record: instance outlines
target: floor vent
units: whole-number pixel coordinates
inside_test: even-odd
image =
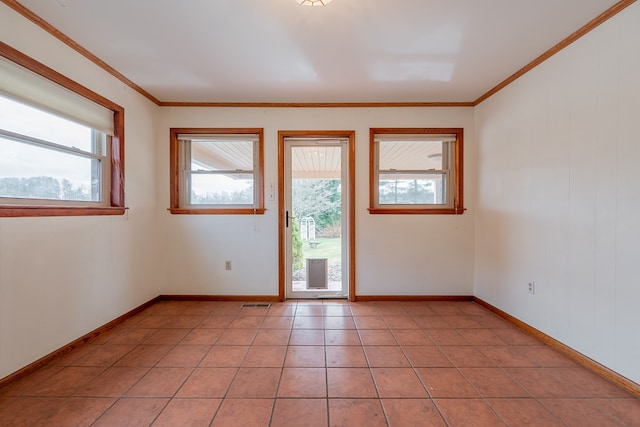
[[[240,307],[244,308],[246,307],[265,308],[270,308],[271,304],[269,303],[245,303]]]

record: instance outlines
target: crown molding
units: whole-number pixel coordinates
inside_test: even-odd
[[[574,42],[579,39],[629,6],[636,2],[636,0],[621,0],[548,50],[475,100],[466,102],[302,102],[195,102],[161,101],[142,88],[69,37],[27,8],[15,0],[0,0],[2,2],[52,35],[137,92],[157,105],[163,107],[211,107],[234,108],[386,108],[449,107],[473,107],[478,105]]]

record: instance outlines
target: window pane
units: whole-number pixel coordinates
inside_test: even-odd
[[[203,170],[210,171],[225,170],[230,171],[239,170],[248,171],[253,170],[254,148],[254,141],[207,141],[195,140],[191,142],[191,166],[192,170]]]
[[[432,175],[426,176],[423,174],[417,175],[412,178],[405,173],[400,176],[392,174],[380,174],[379,183],[379,205],[388,205],[401,204],[405,205],[424,204],[432,205],[435,204],[446,204],[446,200],[444,200],[444,179],[443,175]]]
[[[388,170],[430,170],[428,169],[442,170],[443,147],[444,143],[440,141],[383,141],[379,141],[379,168],[381,171]]]
[[[0,95],[0,128],[12,132],[69,147],[75,147],[86,152],[95,152],[92,148],[92,132],[90,128],[13,100]]]
[[[99,201],[99,179],[100,161],[15,141],[0,137],[0,197],[23,198],[80,201]]]
[[[219,174],[191,174],[191,204],[210,204],[233,205],[253,205],[253,176],[248,174],[231,174],[227,175]]]

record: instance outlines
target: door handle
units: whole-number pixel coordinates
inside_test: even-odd
[[[289,225],[289,219],[295,219],[295,217],[289,215],[289,211],[287,209],[286,214],[286,226],[288,229]]]

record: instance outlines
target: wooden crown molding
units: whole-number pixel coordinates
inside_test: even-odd
[[[98,66],[137,92],[153,102],[158,106],[161,102],[132,81],[79,44],[43,19],[21,4],[16,0],[0,0],[5,4],[55,37]]]
[[[472,107],[474,102],[160,102],[159,106],[178,107],[212,107],[235,108],[381,108],[398,107],[402,108],[411,107]]]
[[[610,8],[605,11],[560,42],[542,54],[487,92],[474,101],[471,105],[475,106],[487,99],[550,58],[582,37],[635,2],[637,0],[621,0]]]
[[[405,108],[428,107],[472,107],[476,106],[568,46],[629,6],[637,0],[621,0],[560,42],[482,95],[474,101],[462,102],[330,102],[321,103],[305,102],[294,103],[284,102],[280,103],[274,102],[193,102],[161,101],[139,86],[43,19],[21,4],[16,0],[0,0],[2,2],[52,35],[146,98],[161,107],[212,107],[235,108],[381,108],[400,107]]]

